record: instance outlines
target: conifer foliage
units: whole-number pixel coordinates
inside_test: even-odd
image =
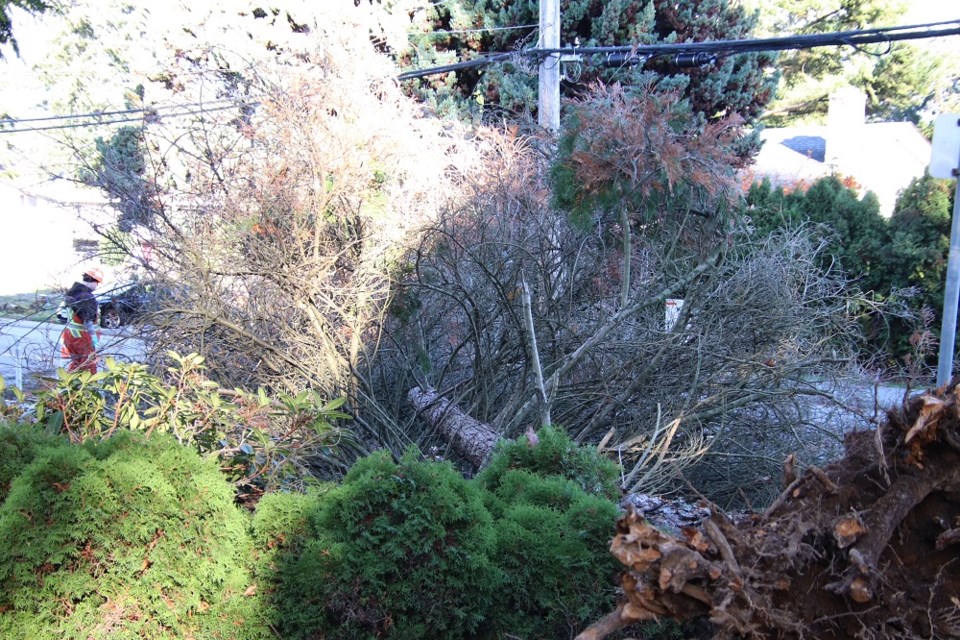
[[[685,199],[693,208],[709,211],[734,197],[736,189],[734,145],[743,120],[735,116],[706,124],[692,113],[679,92],[660,90],[649,75],[645,84],[632,88],[598,86],[590,95],[575,103],[561,139],[560,153],[552,171],[555,203],[561,208],[570,211],[575,218],[593,214],[596,210],[619,211],[621,207],[630,209],[632,215],[650,213],[658,216],[671,208],[662,206],[665,201],[674,200],[672,210],[680,208],[677,203]]]
[[[287,638],[417,638],[456,639],[488,637],[556,638],[571,636],[590,616],[602,611],[616,567],[606,548],[616,516],[616,506],[609,497],[614,466],[592,449],[578,447],[560,430],[542,429],[539,446],[506,445],[491,459],[491,472],[473,480],[464,479],[449,463],[422,461],[413,449],[397,461],[384,451],[357,462],[339,487],[310,496],[273,495],[260,504],[254,525],[265,565],[274,564],[277,628]],[[291,522],[285,532],[270,521]]]
[[[727,0],[674,3],[657,0],[621,0],[613,3],[599,0],[561,0],[560,45],[590,47],[750,38],[758,16]],[[477,52],[510,51],[537,46],[538,3],[532,0],[461,0],[433,4],[426,12],[432,29],[410,37],[416,56],[411,56],[412,66],[430,66],[423,61],[449,62],[476,57]],[[650,66],[663,75],[665,86],[682,90],[696,111],[711,119],[734,114],[749,119],[757,116],[771,97],[776,83],[771,54],[752,54],[726,58],[695,69],[683,69],[669,61],[651,61]],[[448,84],[429,76],[417,86],[423,97],[437,104],[442,112],[449,110],[449,103],[459,101],[461,110],[477,111],[479,104],[487,114],[522,114],[536,110],[537,65],[520,60],[480,71],[469,70],[460,73]],[[603,67],[602,57],[587,56],[564,67],[562,89],[567,96],[577,96],[596,81],[634,83],[642,66]]]
[[[412,448],[398,461],[385,450],[358,461],[340,484],[314,482],[308,494],[276,492],[264,496],[252,516],[234,504],[235,491],[215,464],[166,434],[121,430],[102,440],[78,443],[44,433],[32,425],[0,427],[0,500],[0,638],[18,640],[49,638],[96,640],[111,638],[258,640],[262,638],[451,639],[507,637],[546,638],[569,637],[608,606],[617,569],[607,545],[616,517],[615,466],[594,449],[576,446],[562,430],[541,428],[538,445],[507,443],[492,456],[489,472],[467,480],[447,462],[425,460]]]
[[[448,464],[420,463],[412,452],[396,463],[385,451],[357,462],[339,487],[326,496],[309,519],[308,538],[301,555],[293,561],[282,586],[279,604],[285,628],[296,638],[323,637],[321,630],[345,638],[467,638],[477,634],[501,584],[501,575],[492,560],[496,542],[490,516],[484,508],[480,493]]]
[[[66,639],[144,638],[159,639],[205,638],[248,639],[269,637],[260,600],[251,590],[250,545],[244,514],[233,504],[233,491],[213,463],[202,462],[196,454],[166,436],[122,432],[100,444],[72,445],[58,439],[35,451],[35,457],[14,480],[0,510],[0,637],[11,639],[61,638]]]

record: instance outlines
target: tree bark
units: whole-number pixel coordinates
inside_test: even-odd
[[[501,436],[487,425],[472,418],[448,400],[440,396],[434,389],[415,387],[408,392],[408,398],[422,417],[439,430],[442,437],[461,455],[477,468],[481,466],[492,451]]]

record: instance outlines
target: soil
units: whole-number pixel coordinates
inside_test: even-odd
[[[639,509],[631,509],[620,522],[611,549],[626,567],[621,582],[625,596],[617,610],[582,633],[579,640],[595,640],[638,621],[669,617],[681,620],[709,618],[716,638],[785,638],[835,639],[960,638],[960,394],[957,386],[951,386],[916,396],[890,412],[877,430],[855,431],[846,438],[844,459],[823,469],[809,468],[800,479],[785,478],[785,491],[764,513],[750,513],[734,519],[714,507],[700,524],[670,533],[654,526]]]

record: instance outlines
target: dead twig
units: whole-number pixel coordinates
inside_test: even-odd
[[[783,505],[799,486],[803,481],[805,477],[800,477],[791,482],[784,490],[765,511],[763,515],[765,519],[770,517],[779,507]]]
[[[716,545],[724,561],[730,570],[737,578],[741,578],[741,571],[735,555],[729,543],[717,525],[711,520],[706,520],[703,525],[707,534]]]

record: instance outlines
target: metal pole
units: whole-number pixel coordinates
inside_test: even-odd
[[[957,182],[955,190],[945,293],[937,378],[937,387],[942,386],[948,383],[952,376],[953,360],[956,332],[958,301],[960,297],[960,179],[958,175],[959,171],[956,167],[952,172]],[[960,165],[960,157],[957,164]]]
[[[560,73],[560,54],[552,54],[543,58],[539,66],[538,105],[538,121],[540,126],[555,132],[559,130],[559,95]],[[560,32],[560,0],[540,0],[539,10],[540,47],[551,49],[559,48]]]

